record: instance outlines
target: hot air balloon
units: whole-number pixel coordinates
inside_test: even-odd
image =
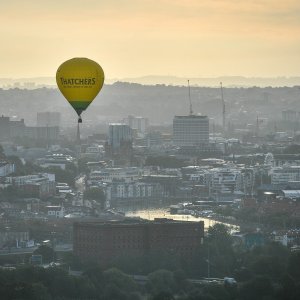
[[[56,81],[59,89],[63,95],[74,109],[78,115],[78,123],[82,123],[81,114],[82,112],[87,109],[87,108],[97,95],[101,89],[103,85],[104,81],[104,74],[103,70],[99,64],[94,61],[87,58],[73,58],[62,63],[59,67],[56,74]]]

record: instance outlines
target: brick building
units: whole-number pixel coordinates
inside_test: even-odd
[[[98,222],[78,222],[73,224],[74,236],[73,247],[75,255],[84,261],[92,261],[104,265],[121,255],[142,255],[154,251],[165,251],[176,254],[187,259],[193,255],[201,243],[204,236],[204,221],[192,222],[176,221],[169,219],[157,219],[150,221],[135,219],[126,219],[122,221]]]

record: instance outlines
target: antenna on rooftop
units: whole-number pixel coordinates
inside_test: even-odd
[[[190,87],[189,81],[188,79],[188,84],[189,98],[190,111],[190,115],[193,115],[192,102],[191,102]]]

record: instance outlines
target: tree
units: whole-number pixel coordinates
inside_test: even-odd
[[[232,246],[232,238],[230,234],[226,225],[218,223],[208,229],[208,236],[204,244],[205,247],[207,247],[207,260],[210,260],[206,263],[210,264],[210,270],[212,274],[211,275],[221,277],[226,276],[233,271],[234,267],[235,259],[235,255]]]
[[[75,181],[76,173],[72,168],[70,169],[62,170],[61,168],[57,167],[50,167],[46,169],[43,169],[47,171],[47,172],[55,174],[55,178],[56,182],[62,182],[66,183],[71,186],[73,186],[75,185]]]
[[[300,267],[299,269],[300,263],[300,252],[296,252],[291,255],[289,259],[287,269],[288,273],[291,277],[300,281]]]
[[[126,292],[132,292],[136,290],[137,290],[137,286],[133,279],[130,276],[115,268],[114,268],[104,271],[103,274],[104,286],[115,286],[120,290]]]
[[[104,277],[103,272],[101,268],[97,266],[87,269],[83,274],[83,276],[85,276],[100,290],[103,288],[104,284]]]
[[[175,287],[175,282],[173,274],[171,271],[163,270],[158,270],[154,272],[149,274],[148,277],[147,287],[149,291],[153,294],[158,294],[163,292],[167,293],[171,293]]]
[[[273,256],[267,255],[263,255],[265,256],[260,256],[256,258],[251,267],[251,269],[255,275],[263,275],[269,278],[279,278],[283,273],[285,269],[285,265],[283,261]]]
[[[46,245],[42,245],[32,253],[35,255],[42,255],[43,261],[44,262],[48,263],[54,261],[56,257],[56,254],[54,250],[50,247]]]
[[[270,299],[270,297],[273,297],[274,293],[274,289],[271,282],[268,278],[260,276],[258,276],[243,285],[242,286],[239,292],[239,296],[238,299],[249,300],[254,300],[252,299],[259,300]]]
[[[90,200],[94,200],[101,204],[102,206],[103,207],[104,207],[105,197],[105,195],[102,189],[100,188],[95,187],[88,189],[84,191],[84,196],[83,194],[84,199]]]
[[[4,152],[4,150],[1,144],[0,147],[0,162],[2,160],[6,160],[6,156]]]

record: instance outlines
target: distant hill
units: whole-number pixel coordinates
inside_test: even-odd
[[[111,122],[118,122],[128,115],[132,115],[148,117],[151,124],[172,124],[174,115],[189,114],[189,100],[187,87],[171,86],[161,84],[155,85],[144,85],[133,83],[125,83],[117,82],[113,84],[105,84],[101,92],[96,98],[87,111],[83,113],[84,126],[101,124]],[[278,123],[282,118],[282,111],[289,109],[300,112],[300,91],[299,87],[262,88],[258,87],[244,88],[232,88],[224,86],[224,98],[226,105],[227,119],[233,124],[245,128],[250,124],[255,124],[257,117],[276,121],[279,129]],[[0,98],[1,114],[17,119],[24,118],[27,125],[36,124],[36,112],[49,111],[58,111],[62,113],[62,123],[67,126],[69,124],[73,126],[76,121],[76,114],[57,88],[21,89],[16,88],[6,90],[0,88]],[[220,87],[200,87],[192,86],[190,92],[194,112],[209,116],[212,123],[221,124],[222,118],[222,107]]]
[[[218,87],[221,81],[225,87],[250,87],[254,86],[263,87],[281,87],[288,86],[286,87],[300,86],[300,76],[292,77],[258,77],[229,76],[213,77],[209,78],[205,77],[201,78],[188,78],[172,76],[164,76],[151,75],[147,76],[131,78],[120,78],[106,79],[105,84],[112,84],[116,82],[121,82],[136,83],[146,85],[153,85],[162,84],[166,85],[187,86],[187,79],[189,79],[192,86],[209,87]],[[56,87],[55,77],[35,77],[33,78],[0,78],[0,87],[9,88],[17,87],[31,89],[45,86],[48,87]]]

